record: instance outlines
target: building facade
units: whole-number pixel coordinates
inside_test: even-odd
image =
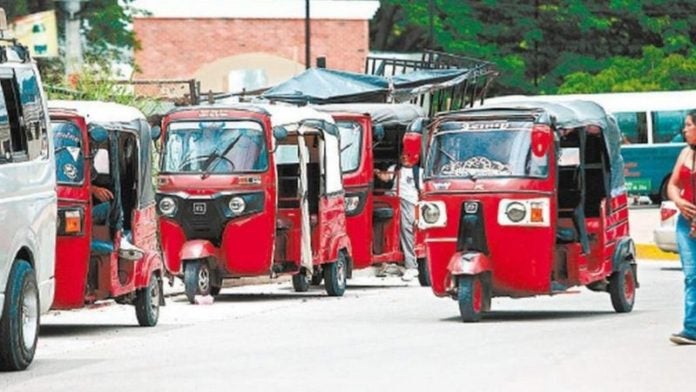
[[[198,0],[194,2],[187,0],[136,0],[132,6],[148,13],[134,16],[133,28],[141,47],[135,53],[136,72],[133,79],[197,79],[200,83],[202,92],[233,92],[248,91],[272,86],[305,70],[305,26],[306,0]],[[362,73],[369,48],[369,22],[379,7],[379,1],[349,0],[310,0],[310,50],[312,64],[317,57],[326,57],[326,67]]]

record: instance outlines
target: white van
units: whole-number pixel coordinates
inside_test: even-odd
[[[57,203],[54,154],[52,149],[46,101],[38,71],[29,56],[28,50],[7,36],[4,11],[0,8],[0,50],[6,54],[0,57],[0,313],[0,370],[21,370],[26,368],[33,359],[37,341],[40,314],[49,311],[54,295],[54,268],[56,233]]]

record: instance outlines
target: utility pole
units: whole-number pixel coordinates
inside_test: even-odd
[[[81,19],[78,14],[82,8],[82,3],[90,0],[53,0],[62,3],[62,7],[66,14],[65,25],[65,70],[67,76],[78,74],[81,69],[83,61],[83,55],[80,29],[81,25]]]
[[[305,61],[306,69],[309,69],[311,66],[311,52],[310,50],[311,46],[311,39],[310,16],[310,0],[305,0]]]

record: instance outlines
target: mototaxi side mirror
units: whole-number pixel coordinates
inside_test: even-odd
[[[537,157],[542,157],[546,155],[550,147],[553,142],[553,136],[551,128],[547,125],[535,125],[532,130],[531,137],[531,141],[532,153]]]
[[[160,138],[161,134],[161,128],[159,125],[155,125],[151,127],[150,131],[151,139],[154,141],[158,140]]]
[[[372,129],[373,133],[373,143],[378,142],[383,140],[385,136],[385,130],[382,124],[374,124]]]
[[[405,132],[403,139],[403,146],[402,155],[405,162],[404,163],[410,166],[414,166],[418,164],[420,160],[422,141],[422,136],[420,133],[412,132]]]
[[[273,133],[273,137],[277,140],[280,141],[286,139],[288,135],[288,130],[283,126],[276,126],[272,129]]]
[[[108,131],[104,127],[97,125],[90,125],[88,132],[90,138],[93,143],[99,144],[105,142],[108,138]]]

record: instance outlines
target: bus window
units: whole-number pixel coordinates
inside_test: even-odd
[[[638,144],[636,143],[644,144],[648,142],[647,127],[647,117],[645,112],[619,112],[613,114],[615,117],[618,125],[624,137],[624,142],[627,144]]]
[[[656,111],[652,113],[653,133],[653,143],[668,143],[672,141],[681,134],[686,113],[686,110],[675,110],[673,111]]]

